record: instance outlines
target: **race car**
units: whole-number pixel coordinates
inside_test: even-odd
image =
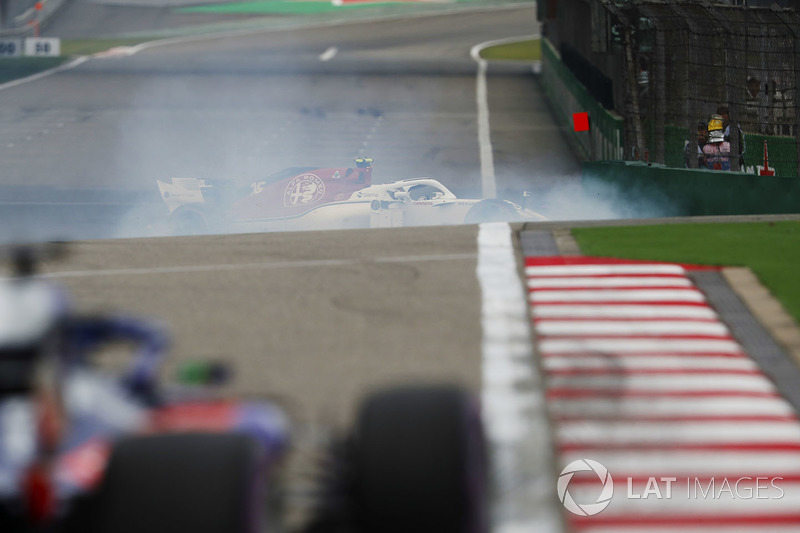
[[[290,446],[290,422],[278,404],[260,400],[238,401],[216,393],[207,386],[225,379],[225,367],[205,361],[182,368],[182,383],[165,386],[159,382],[159,368],[169,343],[162,327],[150,321],[122,316],[75,314],[63,289],[34,274],[33,253],[15,252],[15,277],[0,280],[0,530],[4,533],[30,532],[65,533],[251,533],[280,530],[279,507],[268,496],[281,492],[279,468]],[[407,385],[374,392],[366,397],[355,419],[355,425],[329,454],[335,467],[322,471],[318,481],[320,496],[305,530],[309,533],[328,531],[423,531],[487,532],[487,463],[478,403],[468,393],[453,385]],[[101,345],[123,341],[133,347],[133,362],[120,374],[101,370],[93,359]],[[436,495],[437,506],[431,507],[428,490]]]
[[[209,231],[253,232],[292,230],[345,229],[359,228],[465,224],[495,221],[546,220],[543,216],[507,200],[495,199],[460,199],[439,181],[428,177],[408,179],[381,184],[372,184],[372,159],[359,157],[354,168],[291,168],[251,185],[249,190],[237,193],[229,183],[193,178],[173,178],[168,182],[158,180],[158,187],[170,214],[171,225],[175,233],[201,233]]]

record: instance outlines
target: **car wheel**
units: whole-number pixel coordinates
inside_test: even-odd
[[[89,530],[98,533],[169,533],[180,532],[203,533],[254,533],[260,530],[265,501],[262,489],[264,484],[260,449],[254,441],[246,435],[222,434],[176,434],[129,438],[118,443],[113,450],[104,480],[93,503]]]
[[[355,513],[359,531],[389,533],[396,532],[477,533],[487,531],[487,464],[485,442],[477,404],[469,395],[457,387],[441,386],[420,386],[399,388],[375,394],[365,400],[360,410],[353,435],[353,481]]]
[[[172,213],[169,218],[170,228],[170,234],[178,236],[207,234],[209,231],[209,225],[205,215],[201,210],[194,208],[185,206],[181,206]]]
[[[513,205],[504,200],[492,198],[482,200],[471,207],[465,216],[464,224],[475,224],[487,222],[511,222],[519,219],[519,215]]]

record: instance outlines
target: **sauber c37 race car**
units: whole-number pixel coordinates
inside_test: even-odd
[[[158,181],[158,187],[170,213],[171,226],[176,233],[199,233],[209,231],[253,232],[290,230],[307,230],[466,224],[493,221],[545,220],[543,216],[507,200],[495,199],[460,199],[439,181],[426,177],[409,179],[373,185],[371,159],[356,159],[357,168],[291,168],[251,185],[249,191],[236,192],[229,183],[193,178],[172,178],[170,182]]]

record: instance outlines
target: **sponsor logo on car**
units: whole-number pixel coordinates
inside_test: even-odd
[[[284,204],[286,207],[303,206],[315,203],[323,197],[325,193],[325,184],[316,174],[302,174],[292,179],[289,183],[284,193]]]

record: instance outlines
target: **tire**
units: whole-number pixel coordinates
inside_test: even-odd
[[[519,214],[512,204],[504,200],[492,198],[482,200],[471,207],[465,216],[464,224],[477,224],[487,222],[511,222],[520,219]]]
[[[206,216],[203,211],[195,207],[181,206],[172,213],[169,218],[170,233],[175,236],[198,235],[207,234],[210,228]]]
[[[353,472],[355,514],[359,532],[480,533],[487,531],[487,464],[485,443],[477,404],[460,388],[445,386],[405,387],[375,394],[365,400],[359,414],[353,436]]]
[[[254,533],[259,530],[264,500],[261,491],[263,480],[259,450],[256,443],[247,435],[221,434],[178,434],[130,438],[115,445],[102,485],[92,504],[91,530],[95,533],[169,533],[180,532],[203,533]]]

